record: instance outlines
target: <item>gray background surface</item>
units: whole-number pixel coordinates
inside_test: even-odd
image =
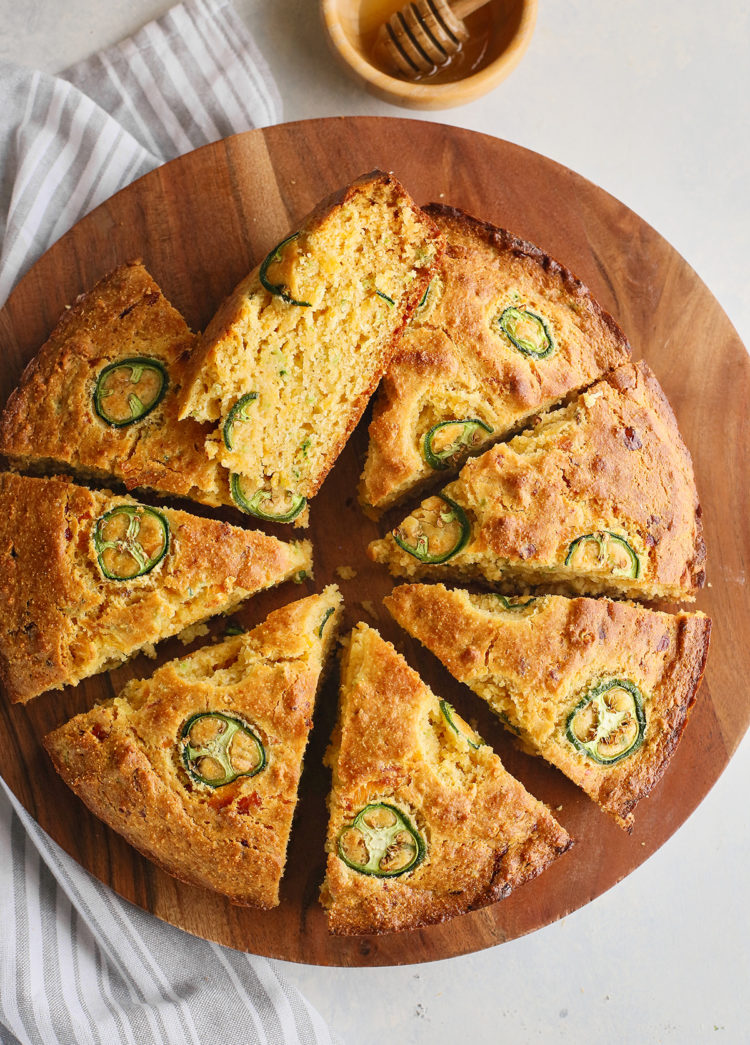
[[[333,970],[285,964],[285,971],[350,1045],[439,1042],[615,1042],[738,1043],[750,1041],[750,827],[747,813],[750,790],[750,742],[746,738],[720,781],[688,822],[657,854],[619,885],[581,911],[526,938],[474,955],[416,967],[370,970]],[[750,344],[750,290],[745,262],[750,236],[750,13],[740,0],[603,3],[592,0],[542,2],[532,45],[519,68],[493,93],[467,106],[421,116],[485,132],[531,148],[571,167],[624,201],[663,234],[695,268],[725,308],[746,344]],[[263,48],[281,91],[286,121],[334,114],[420,115],[376,101],[338,69],[326,46],[315,0],[236,0],[235,5]],[[0,0],[0,57],[53,72],[126,35],[171,6],[170,0],[133,0],[121,5],[87,0]],[[748,679],[736,682],[747,693]]]

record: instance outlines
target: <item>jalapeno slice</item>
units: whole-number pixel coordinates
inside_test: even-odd
[[[230,488],[233,500],[240,509],[262,520],[280,523],[288,523],[297,518],[306,506],[306,498],[287,490],[272,491],[267,489],[257,489],[248,496],[244,491],[243,486],[247,482],[246,478],[234,472],[230,478]]]
[[[494,321],[515,348],[523,354],[536,359],[544,359],[554,351],[555,343],[545,320],[542,316],[523,307],[509,306]]]
[[[234,428],[236,423],[241,422],[247,422],[251,419],[247,412],[247,408],[258,399],[258,392],[251,392],[244,395],[234,404],[229,413],[223,427],[223,438],[225,446],[229,450],[233,450],[234,446],[233,439]]]
[[[424,436],[423,455],[427,464],[435,470],[444,470],[455,465],[473,449],[477,448],[481,441],[481,431],[492,434],[493,428],[479,419],[468,418],[460,420],[438,422]]]
[[[427,286],[418,304],[410,321],[412,324],[424,322],[434,310],[442,296],[443,286],[440,276],[434,276]]]
[[[322,638],[323,632],[326,624],[328,620],[334,612],[334,607],[329,607],[325,612],[322,618],[319,626],[317,630],[317,634],[319,638]]]
[[[259,273],[259,279],[263,287],[271,294],[279,297],[286,303],[303,307],[312,307],[311,303],[295,299],[292,294],[288,285],[282,282],[273,284],[268,277],[268,271],[271,266],[282,261],[283,250],[286,245],[298,238],[300,232],[295,232],[280,242],[266,257],[261,265]]]
[[[369,804],[359,811],[352,823],[344,827],[339,835],[337,846],[338,855],[347,866],[360,873],[377,877],[396,877],[414,869],[425,858],[426,846],[420,834],[402,811],[389,803],[379,802]]]
[[[376,295],[382,299],[391,307],[395,307],[395,301],[389,296],[381,291],[376,289]]]
[[[184,766],[190,778],[200,785],[216,788],[229,784],[241,777],[252,777],[264,769],[267,761],[265,749],[260,739],[249,725],[239,717],[222,712],[201,712],[189,717],[180,734],[179,745]]]
[[[500,602],[504,609],[511,612],[520,612],[532,606],[536,601],[536,597],[531,597],[527,598],[521,597],[507,597],[503,595],[497,594],[495,596]]]
[[[471,526],[462,507],[443,494],[438,494],[424,502],[420,509],[428,517],[420,520],[415,513],[391,532],[399,547],[425,564],[440,564],[445,563],[465,547],[471,537]],[[449,507],[444,511],[437,501],[441,501]]]
[[[93,395],[93,403],[96,414],[111,427],[122,428],[143,419],[161,402],[168,387],[168,376],[164,365],[158,360],[148,357],[131,357],[109,364],[99,374]]]
[[[614,679],[600,683],[590,690],[571,711],[566,724],[566,736],[571,743],[595,762],[602,765],[613,765],[635,752],[643,742],[646,725],[643,695],[635,684],[626,679]]]
[[[460,722],[462,727],[466,725],[463,721],[456,713],[454,708],[446,700],[440,699],[439,706],[442,714],[448,725],[454,733],[465,740],[471,748],[478,750],[484,743],[482,739],[475,733],[472,735],[477,736],[479,742],[476,742],[472,739],[467,731],[458,725],[456,719]]]
[[[571,543],[564,564],[577,570],[603,572],[616,576],[638,578],[640,574],[640,558],[624,537],[609,531],[602,530],[583,535]]]
[[[121,505],[100,516],[95,525],[93,536],[94,544],[100,569],[105,578],[118,581],[134,579],[147,574],[161,562],[169,549],[169,524],[164,515],[155,509],[139,505]]]

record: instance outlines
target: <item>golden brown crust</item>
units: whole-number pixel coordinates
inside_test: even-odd
[[[59,774],[92,811],[160,867],[181,880],[226,894],[232,903],[268,908],[277,905],[301,768],[320,676],[337,631],[341,599],[334,586],[322,593],[281,608],[250,633],[197,651],[188,657],[165,664],[149,679],[131,682],[114,701],[77,716],[45,738],[44,742]],[[265,746],[267,765],[261,772],[216,788],[201,787],[187,776],[178,745],[185,724],[193,714],[208,711],[235,714],[253,728]],[[328,608],[336,611],[327,621],[322,638],[316,633]]]
[[[327,849],[327,874],[321,895],[331,932],[342,934],[394,932],[435,923],[496,901],[540,872],[572,843],[548,810],[505,771],[499,758],[485,744],[474,750],[464,738],[450,728],[434,695],[391,645],[363,623],[352,634],[343,665],[339,720],[327,759],[333,770]],[[398,877],[381,878],[351,870],[337,854],[338,835],[366,804],[384,800],[402,810],[426,840],[426,858],[411,871]],[[456,722],[472,736],[472,730],[456,716]]]
[[[178,421],[177,401],[186,363],[198,340],[179,313],[172,307],[142,264],[134,261],[111,272],[66,310],[45,344],[27,366],[0,419],[0,450],[15,468],[37,472],[68,470],[85,478],[118,479],[129,489],[139,487],[190,498],[213,506],[232,503],[225,474],[217,462],[208,460],[204,449],[205,429],[192,420]],[[94,395],[97,379],[104,367],[121,360],[141,356],[158,359],[168,372],[169,384],[161,403],[142,420],[118,429],[107,424],[94,410]]]
[[[37,479],[7,473],[0,475],[0,553],[6,566],[0,580],[0,676],[11,700],[23,702],[51,688],[59,688],[118,663],[145,647],[218,613],[227,612],[255,592],[278,583],[311,568],[310,544],[288,545],[266,535],[169,509],[160,509],[170,528],[169,550],[161,563],[148,574],[129,581],[108,581],[99,569],[92,535],[98,517],[120,504],[137,504],[132,499],[97,493],[60,479]]]
[[[530,418],[627,361],[631,352],[626,337],[611,316],[598,305],[582,282],[543,251],[508,232],[450,207],[432,204],[425,209],[446,238],[447,246],[430,293],[440,295],[433,305],[428,297],[423,315],[417,313],[403,335],[376,400],[370,431],[370,445],[360,487],[362,504],[379,513],[408,492],[440,478],[425,462],[422,450],[423,434],[439,421],[473,417],[492,427],[492,433],[477,432],[475,449],[508,434]],[[513,301],[513,295],[520,295],[528,306],[544,314],[556,343],[556,350],[546,359],[534,360],[518,351],[492,327],[491,320]]]
[[[433,652],[456,678],[470,687],[519,732],[524,744],[556,766],[583,789],[624,828],[632,827],[634,805],[649,793],[665,771],[679,741],[702,678],[708,650],[711,622],[702,614],[667,614],[628,603],[597,599],[541,596],[525,610],[506,610],[494,595],[474,596],[464,591],[417,584],[396,587],[384,603],[397,622]],[[639,688],[644,697],[646,728],[642,745],[629,756],[609,766],[598,764],[572,745],[566,735],[567,718],[593,683],[609,679],[627,679]]]
[[[442,491],[468,513],[472,533],[465,547],[444,565],[425,565],[397,546],[392,535],[371,544],[368,553],[397,574],[412,577],[478,577],[491,583],[548,586],[556,583],[578,592],[605,592],[652,599],[693,599],[705,576],[705,556],[700,509],[690,457],[664,393],[647,365],[642,362],[617,369],[565,407],[542,416],[536,427],[466,463],[458,478]],[[580,568],[566,562],[574,540],[596,532],[615,533],[627,541],[639,559],[637,576],[613,573],[606,564]],[[415,518],[431,518],[443,503],[432,499],[399,528],[408,534]]]
[[[260,265],[235,288],[213,318],[192,361],[181,399],[181,416],[220,424],[206,442],[207,451],[231,471],[272,488],[291,489],[309,499],[315,494],[351,434],[390,361],[400,333],[425,290],[443,242],[439,232],[393,175],[373,170],[322,202],[305,220],[286,252],[296,254],[287,276],[296,301],[311,299],[305,308],[270,294],[259,281]],[[255,409],[263,420],[262,434],[236,432],[231,449],[219,436],[231,409],[249,389],[257,393]]]

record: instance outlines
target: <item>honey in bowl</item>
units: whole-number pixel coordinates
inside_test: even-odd
[[[464,20],[469,36],[454,53],[432,71],[424,74],[415,73],[409,79],[414,82],[426,84],[440,84],[460,81],[482,69],[504,51],[517,32],[523,5],[512,0],[494,0],[470,14]],[[374,65],[388,75],[406,79],[393,65],[388,55],[377,42],[380,28],[393,14],[404,7],[404,0],[361,0],[359,11],[359,34],[363,52],[369,55]]]

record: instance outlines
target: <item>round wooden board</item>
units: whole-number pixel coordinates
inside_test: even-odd
[[[338,579],[347,602],[349,624],[361,618],[377,625],[437,692],[478,723],[480,731],[533,794],[550,803],[577,845],[542,876],[499,904],[429,929],[393,936],[342,939],[329,937],[316,895],[323,875],[328,774],[320,764],[335,713],[337,680],[331,678],[321,694],[303,777],[280,908],[267,913],[238,908],[203,890],[183,885],[157,869],[91,815],[56,775],[38,739],[48,730],[154,668],[154,662],[140,657],[110,675],[91,678],[74,690],[44,695],[23,708],[2,701],[0,720],[3,777],[39,824],[86,868],[124,897],[192,933],[253,953],[315,964],[380,965],[423,962],[479,950],[544,926],[597,897],[649,857],[693,811],[720,774],[749,724],[750,708],[739,681],[750,677],[750,610],[742,559],[750,544],[750,508],[745,470],[750,363],[738,336],[709,290],[669,244],[627,207],[570,170],[504,141],[451,127],[402,119],[340,118],[284,125],[238,135],[161,166],[99,207],[56,243],[23,279],[0,314],[2,402],[66,306],[110,269],[138,255],[194,328],[202,329],[222,298],[323,196],[374,166],[394,170],[418,201],[442,200],[508,228],[539,245],[574,270],[625,329],[637,353],[648,360],[667,392],[693,456],[704,511],[710,583],[697,603],[715,619],[711,655],[697,704],[672,765],[650,798],[638,807],[633,835],[627,836],[555,769],[520,753],[487,708],[392,622],[379,601],[392,585],[385,571],[366,560],[365,546],[378,530],[356,507],[355,490],[366,444],[366,421],[360,425],[312,506],[311,536],[315,546],[315,590]],[[255,598],[238,617],[251,626],[270,610],[305,593],[303,589],[287,586]],[[334,569],[344,563],[358,570],[355,580],[339,581]],[[160,662],[185,649],[174,641],[160,647]]]

